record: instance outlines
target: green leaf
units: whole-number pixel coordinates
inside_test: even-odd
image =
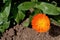
[[[31,0],[31,2],[38,2],[38,0]]]
[[[60,26],[60,19],[56,19],[56,20],[52,18],[50,18],[52,24],[59,26]]]
[[[57,9],[57,7],[51,4],[43,2],[39,3],[41,4],[34,6],[37,8],[42,10],[43,12],[44,13],[50,15],[59,15],[60,13]]]
[[[30,23],[29,20],[29,18],[28,17],[25,21],[24,20],[22,24],[24,27],[28,27]]]
[[[57,7],[57,9],[60,13],[60,7]]]
[[[35,3],[33,2],[23,2],[25,3],[21,3],[18,7],[19,10],[29,10],[29,9],[34,7]]]
[[[10,2],[12,0],[3,0],[3,3]]]
[[[24,19],[25,15],[22,11],[18,11],[17,15],[15,19],[16,22],[18,23],[22,20]]]
[[[0,29],[0,31],[2,34],[5,30],[4,29]]]
[[[4,32],[6,28],[7,29],[9,26],[10,22],[4,22],[4,23],[0,25],[0,32]]]
[[[8,20],[8,17],[10,12],[11,2],[7,2],[4,6],[4,10],[1,10],[0,17],[1,18],[0,21],[2,20],[3,21],[4,20]],[[8,4],[8,5],[7,6],[7,4]],[[2,7],[2,9],[3,9],[3,8]]]
[[[2,24],[3,29],[7,29],[9,26],[10,22],[4,22],[3,26]]]
[[[8,0],[3,0],[3,4],[4,3]]]
[[[34,15],[41,13],[41,10],[39,9],[35,9],[34,11]]]
[[[6,28],[7,29],[9,26],[10,22],[6,22],[8,21],[9,12],[10,13],[11,1],[8,2],[7,1],[4,7],[4,11],[3,9],[0,13],[0,32],[4,32]],[[7,6],[7,4],[8,4],[8,5]]]
[[[30,14],[32,15],[29,16],[30,23],[31,21],[33,16],[42,12],[41,11],[40,9],[34,9],[34,12]]]
[[[60,26],[60,15],[51,15],[50,17],[51,23],[55,25]]]
[[[8,17],[10,12],[11,2],[5,3],[8,4],[8,6],[7,5],[5,5],[5,8],[3,12],[3,14],[5,14],[4,16],[6,15]],[[9,4],[8,3],[9,3]]]

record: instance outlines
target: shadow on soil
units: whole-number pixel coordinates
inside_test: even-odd
[[[49,35],[53,37],[56,37],[60,35],[60,27],[52,24],[51,27],[51,29],[49,31]]]

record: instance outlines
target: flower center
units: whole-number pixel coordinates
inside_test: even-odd
[[[45,22],[42,18],[42,20],[38,20],[37,22],[37,26],[40,27],[44,27],[45,26]]]

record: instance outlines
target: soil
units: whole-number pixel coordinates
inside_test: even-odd
[[[15,27],[8,29],[10,30],[6,30],[6,31],[3,35],[0,40],[60,40],[60,35],[58,36],[56,36],[54,37],[49,34],[49,32],[43,33],[39,33],[34,30],[31,28],[24,27],[21,25],[18,25],[14,26]],[[52,32],[52,34],[53,34],[53,33]]]
[[[52,25],[50,30],[48,32],[44,33],[39,33],[32,29],[33,28],[25,27],[21,24],[19,26],[17,23],[17,25],[12,28],[11,28],[7,30],[3,33],[3,37],[2,35],[0,40],[60,40],[60,27],[56,26],[54,26]]]

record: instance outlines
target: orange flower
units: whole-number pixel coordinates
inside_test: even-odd
[[[40,13],[42,14],[38,14],[36,15],[32,18],[32,22],[31,25],[32,23],[32,28],[38,32],[47,32],[50,28],[50,21],[48,17],[49,16],[45,16],[47,15]]]

